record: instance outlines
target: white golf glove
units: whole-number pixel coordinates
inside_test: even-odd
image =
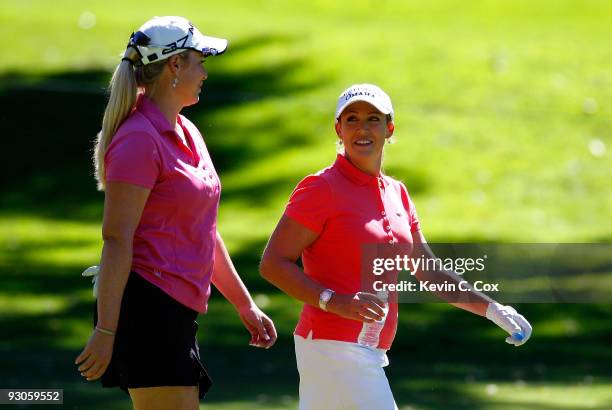
[[[93,290],[93,296],[97,298],[98,290],[98,285],[97,280],[100,269],[101,268],[97,265],[87,268],[84,272],[83,270],[82,275],[83,277],[87,277],[92,276]]]
[[[525,343],[530,338],[532,331],[532,327],[526,319],[521,315],[511,306],[505,306],[498,303],[489,303],[486,313],[486,317],[511,335],[506,338],[506,342],[515,346],[519,346]]]

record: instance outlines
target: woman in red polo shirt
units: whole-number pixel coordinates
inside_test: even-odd
[[[387,244],[390,248],[398,244],[405,252],[434,258],[420,229],[417,213],[404,184],[381,173],[384,144],[394,133],[394,113],[390,99],[379,87],[368,84],[357,84],[344,91],[338,99],[335,128],[344,152],[338,155],[333,165],[305,178],[295,188],[284,213],[268,243],[260,267],[262,276],[288,294],[305,302],[294,336],[298,369],[300,374],[300,410],[365,409],[388,410],[397,409],[383,367],[389,363],[385,352],[391,347],[397,326],[397,303],[387,303],[384,292],[377,295],[360,291],[363,287],[361,269],[364,244]],[[468,293],[469,303],[452,303],[457,306],[492,320],[511,335],[506,342],[516,345],[523,344],[531,334],[530,324],[511,307],[498,304],[482,293],[470,289]],[[459,283],[462,279],[452,272],[419,272],[415,273],[419,280]],[[295,263],[300,256],[302,260],[303,270]]]
[[[202,137],[194,124],[179,114],[182,108],[197,103],[207,73],[203,65],[206,57],[224,53],[228,40],[205,36],[183,17],[167,16],[150,19],[132,37],[111,81],[110,94],[96,146],[95,163],[99,188],[105,190],[103,233],[104,244],[99,271],[95,328],[83,351],[76,359],[78,369],[87,380],[101,379],[104,387],[118,386],[127,391],[136,409],[199,409],[199,401],[211,383],[202,365],[197,340],[197,314],[206,312],[211,282],[234,305],[241,319],[251,334],[251,345],[270,348],[277,337],[272,321],[256,306],[233,266],[216,225],[220,191],[220,183]]]

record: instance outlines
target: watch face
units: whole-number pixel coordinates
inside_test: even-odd
[[[322,291],[320,295],[319,302],[319,306],[322,310],[326,310],[326,306],[333,294],[334,293],[327,289],[323,291]]]

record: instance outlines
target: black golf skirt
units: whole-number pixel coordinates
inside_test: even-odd
[[[103,387],[119,387],[127,392],[129,388],[173,386],[198,386],[200,399],[204,397],[212,383],[201,361],[197,338],[197,312],[183,305],[149,282],[135,272],[131,272],[122,299],[119,321],[114,343],[112,359],[101,379]],[[97,310],[94,305],[94,327],[97,322]]]

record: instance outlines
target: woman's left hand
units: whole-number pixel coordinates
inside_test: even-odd
[[[511,306],[505,306],[495,302],[489,304],[486,313],[486,318],[490,320],[506,331],[510,336],[506,338],[506,342],[515,346],[519,346],[527,342],[532,333],[532,327],[530,323]]]
[[[254,303],[244,308],[238,310],[239,316],[245,326],[251,335],[250,345],[255,347],[268,348],[274,344],[277,338],[277,333],[272,320],[259,309]]]

